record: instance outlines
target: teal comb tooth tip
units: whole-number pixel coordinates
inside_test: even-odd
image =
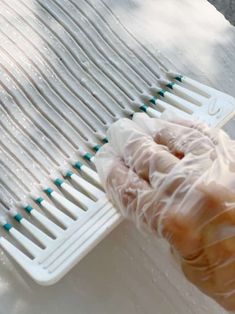
[[[182,82],[183,76],[184,75],[179,75],[175,77],[175,79],[181,82]]]
[[[69,170],[68,172],[67,170],[66,177],[71,177],[73,174],[73,172]]]
[[[163,97],[165,97],[166,90],[163,89],[159,91],[158,94]]]
[[[24,207],[24,210],[28,213],[30,214],[33,209],[34,208],[30,205],[28,205]]]
[[[158,98],[154,97],[150,100],[150,104],[151,103],[155,105],[157,101],[157,99]]]
[[[171,82],[166,85],[166,86],[170,88],[171,89],[173,89],[173,86],[177,83]]]
[[[19,222],[23,219],[23,216],[19,213],[17,213],[14,217],[15,220]]]
[[[44,191],[49,197],[53,192],[53,189],[49,187],[47,188],[45,188]]]
[[[147,112],[148,106],[147,105],[143,105],[140,107],[140,111],[141,110],[145,112]]]
[[[37,197],[39,198],[35,199],[35,202],[40,205],[43,201],[44,199],[41,197]]]
[[[96,153],[97,152],[100,150],[101,146],[101,145],[98,144],[94,146],[93,149]]]
[[[54,181],[55,185],[59,187],[63,184],[64,181],[62,179],[58,178],[57,177]],[[50,194],[51,194],[51,193],[50,192]]]
[[[3,227],[7,232],[8,230],[8,233],[13,226],[9,223],[7,223],[3,225]]]
[[[93,155],[89,153],[87,153],[83,156],[84,158],[85,159],[89,161],[93,158]]]
[[[83,165],[82,163],[78,161],[78,162],[75,163],[74,166],[76,169],[81,170]]]

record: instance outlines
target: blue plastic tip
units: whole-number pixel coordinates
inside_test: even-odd
[[[78,161],[78,162],[75,163],[74,166],[76,169],[81,170],[83,165],[82,163]]]
[[[139,109],[145,112],[147,112],[148,106],[146,105],[142,105]]]
[[[55,185],[59,187],[64,183],[62,179],[58,178],[55,180],[54,181]]]
[[[181,82],[182,82],[183,76],[184,75],[178,75],[180,76],[176,76],[175,79]]]
[[[28,213],[30,214],[33,209],[34,208],[30,205],[26,205],[28,206],[24,207],[24,210]]]
[[[173,86],[177,83],[171,82],[165,86],[170,87],[168,88],[173,89]]]
[[[163,90],[163,89],[159,91],[158,94],[163,97],[165,96],[166,90]]]
[[[49,196],[52,194],[53,190],[53,189],[49,187],[45,189],[44,188],[44,192]]]
[[[35,201],[36,203],[40,205],[43,201],[44,199],[42,197],[38,197]]]
[[[85,159],[89,161],[93,158],[93,155],[89,153],[87,153],[83,156],[84,158]]]
[[[108,141],[107,137],[102,140],[104,144],[105,143],[108,143]]]
[[[74,173],[73,172],[69,170],[68,172],[67,170],[66,177],[71,177]]]
[[[155,105],[157,101],[157,99],[158,98],[154,97],[150,100],[150,104],[151,103]]]
[[[16,221],[17,220],[19,223],[23,218],[23,216],[21,214],[17,213],[14,217]]]
[[[6,231],[10,232],[9,231],[13,226],[9,223],[7,223],[3,225],[3,227]]]
[[[101,145],[98,145],[97,143],[97,145],[93,147],[93,150],[96,152],[98,152],[101,147]]]

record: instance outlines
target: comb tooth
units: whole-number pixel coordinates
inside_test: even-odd
[[[105,138],[104,137],[102,141],[104,144],[108,143],[108,138],[106,137]]]
[[[91,140],[89,141],[87,142],[89,143],[87,143],[91,149],[95,152],[98,152],[102,146],[102,145],[99,144]]]
[[[154,109],[146,105],[144,105],[140,107],[141,110],[145,112],[151,117],[155,118],[159,118],[161,117],[161,113]]]
[[[36,239],[45,247],[49,245],[51,243],[52,239],[39,229],[27,220],[23,218],[21,222],[21,223]]]
[[[197,92],[203,96],[207,98],[210,98],[211,96],[210,90],[211,88],[192,79],[188,77],[181,75],[178,73],[169,71],[167,74],[172,78],[188,85],[196,92]]]
[[[152,97],[150,94],[146,93],[142,93],[141,98],[141,100],[145,103],[151,101]]]
[[[184,111],[180,109],[179,109],[175,106],[162,100],[155,97],[154,96],[151,100],[151,102],[153,105],[157,105],[161,106],[164,110],[163,113],[161,114],[164,114],[164,111],[170,110],[170,111],[174,113],[178,116],[182,118],[183,116],[185,119],[189,119],[191,115],[190,115]],[[163,117],[162,115],[161,118]]]
[[[166,106],[160,102],[160,101],[157,97],[149,96],[148,98],[148,102],[152,104],[150,105],[156,106],[160,112],[164,111],[164,110]]]
[[[182,97],[190,102],[191,102],[199,106],[201,106],[206,100],[206,98],[180,85],[173,82],[167,81],[169,82],[165,82],[165,80],[160,80],[159,79],[160,83],[165,83],[164,85],[169,88],[175,91],[175,92],[178,96]]]
[[[129,108],[123,110],[123,111],[125,114],[126,115],[129,117],[133,116],[135,112],[136,111],[134,111],[131,109],[127,109]]]
[[[22,252],[12,244],[6,239],[5,238],[1,236],[0,239],[0,246],[16,261],[27,273],[28,271],[28,266],[31,261],[31,259]]]
[[[74,161],[72,160],[70,161],[73,167],[78,170],[83,172],[88,178],[101,188],[102,188],[102,185],[98,175],[96,172],[85,165],[78,161]]]
[[[63,226],[67,228],[73,222],[72,218],[71,218],[64,213],[58,209],[53,205],[52,205],[47,201],[40,197],[33,198],[37,204],[38,204],[42,207],[46,209],[47,211],[48,212],[60,222]]]
[[[138,101],[134,101],[132,104],[140,110],[148,114],[152,117],[156,118],[160,118],[161,114],[161,113],[145,104],[140,104],[142,103]]]
[[[168,87],[172,89],[174,84],[177,84],[175,82],[171,82],[171,81],[162,77],[161,76],[158,80],[159,83]]]
[[[106,143],[106,141],[107,139],[105,134],[100,131],[98,131],[94,132],[94,133],[98,139],[104,143]]]
[[[97,144],[99,143],[94,143],[92,147],[92,149],[93,149],[95,153],[99,151],[102,146],[103,145]]]
[[[14,210],[10,210],[9,212],[12,217],[23,226],[24,226],[26,230],[27,230],[45,247],[53,240],[43,232],[41,230],[31,223],[21,215],[21,214]]]
[[[79,207],[72,202],[67,199],[63,196],[59,194],[59,193],[48,187],[47,188],[43,188],[44,192],[49,196],[56,201],[65,209],[76,219],[82,216],[82,215],[86,212]]]
[[[92,164],[96,164],[94,163],[95,157],[94,155],[91,155],[89,160]]]
[[[94,163],[94,157],[91,153],[87,152],[81,147],[80,147],[78,151],[78,154],[86,160],[92,163]]]
[[[0,222],[3,228],[17,241],[34,257],[38,256],[41,253],[42,249],[30,240],[16,229],[9,223],[3,218],[1,216],[1,220]]]
[[[147,112],[149,115],[150,116],[154,118],[160,118],[162,114],[156,110],[152,109],[154,108],[149,107]]]
[[[66,177],[71,178],[72,182],[73,181],[89,195],[90,195],[90,197],[96,200],[97,200],[105,195],[104,192],[99,189],[93,185],[91,184],[86,180],[85,180],[74,173],[71,171],[69,170],[65,172],[62,174]]]
[[[47,217],[43,215],[38,211],[31,206],[26,204],[23,204],[22,206],[27,213],[31,215],[45,227],[53,236],[58,237],[59,234],[61,233],[62,229],[53,222],[47,218]]]
[[[82,166],[82,170],[87,176],[87,177],[94,181],[98,186],[102,188],[102,185],[99,177],[97,173],[98,172],[96,172],[90,168],[85,165]]]
[[[57,178],[53,180],[55,184],[63,190],[65,191],[77,201],[81,206],[87,210],[90,206],[94,205],[94,202],[89,198],[85,195],[73,187],[66,183],[61,179],[59,178]]]
[[[25,236],[16,229],[12,227],[9,231],[9,232],[24,248],[31,254],[35,257],[38,256],[41,252],[43,250],[39,247]]]
[[[171,92],[166,91],[164,94],[164,98],[171,103],[177,107],[185,111],[190,114],[192,114],[195,110],[197,107],[190,102],[186,100],[185,100],[178,96],[170,93]]]
[[[182,79],[182,82],[185,83],[191,87],[194,91],[199,93],[203,96],[207,98],[209,98],[211,97],[211,93],[209,91],[210,88],[209,87],[198,82],[190,78],[184,76]]]
[[[182,99],[179,97],[171,93],[156,86],[152,86],[151,89],[153,93],[156,93],[164,98],[164,100],[175,106],[180,109],[190,114],[194,113],[193,112],[197,107],[194,106],[194,105],[187,101]],[[153,98],[150,102],[156,104],[160,101],[155,97],[153,97]]]
[[[46,247],[51,243],[52,239],[46,234],[30,222],[26,219],[22,217],[18,212],[16,216],[13,217],[18,221],[19,221],[22,226],[23,226],[45,247]]]

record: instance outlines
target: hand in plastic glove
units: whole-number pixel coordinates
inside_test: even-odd
[[[222,130],[211,129],[204,125],[195,122],[183,121],[169,122],[151,118],[144,114],[135,114],[133,121],[126,119],[122,119],[112,125],[108,132],[109,143],[104,146],[97,155],[95,162],[102,181],[106,189],[108,196],[125,217],[130,218],[139,228],[143,228],[166,239],[177,254],[183,271],[187,278],[201,290],[229,310],[235,310],[235,162],[235,143]]]

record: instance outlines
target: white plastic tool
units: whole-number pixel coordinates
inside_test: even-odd
[[[8,212],[20,226],[20,231],[9,222],[5,217],[1,217],[0,222],[2,226],[15,241],[19,243],[20,247],[15,245],[5,237],[0,237],[0,245],[35,281],[42,285],[51,285],[62,277],[116,226],[122,219],[120,215],[107,199],[100,183],[97,173],[92,169],[94,165],[90,167],[75,160],[70,160],[70,164],[66,169],[60,170],[61,176],[51,178],[51,186],[41,186],[41,194],[30,194],[32,202],[20,204],[26,213],[23,218],[20,208],[14,207]],[[233,118],[235,113],[235,99],[223,93],[177,73],[169,72],[168,78],[159,79],[159,83],[164,85],[164,90],[156,86],[151,87],[152,94],[142,94],[143,103],[133,100],[133,112],[129,110],[129,114],[133,114],[136,110],[141,110],[154,117],[163,118],[169,114],[188,119],[197,119],[206,123],[211,126],[229,128],[234,122]],[[94,157],[80,148],[79,154],[92,165]],[[91,143],[91,147],[96,151],[100,148],[99,144]],[[23,233],[24,228],[31,235],[30,237]],[[102,134],[103,143],[107,141]],[[31,215],[32,219],[28,220],[27,215]],[[101,139],[98,135],[97,142]]]
[[[151,86],[152,95],[144,94],[143,96],[146,101],[151,104],[157,109],[163,113],[163,116],[161,114],[150,111],[148,113],[154,117],[161,117],[167,116],[170,112],[181,118],[199,120],[213,127],[221,127],[233,117],[235,108],[235,99],[232,97],[213,88],[209,87],[179,73],[168,71],[166,73],[169,79],[161,78],[160,77],[159,82],[163,87],[163,89],[158,86]],[[143,108],[148,111],[149,107]]]
[[[26,236],[9,222],[6,218],[1,217],[0,223],[9,235],[26,250],[23,252],[4,237],[0,237],[0,245],[36,282],[42,285],[50,285],[56,282],[65,274],[122,220],[119,214],[108,201],[103,190],[99,186],[99,180],[96,172],[79,162],[76,162],[72,165],[85,175],[86,179],[74,172],[68,169],[62,171],[63,177],[54,178],[51,186],[55,185],[59,187],[62,193],[59,193],[50,187],[42,187],[41,195],[31,194],[32,203],[22,203],[21,206],[27,214],[33,218],[29,220],[22,215],[16,208],[9,210],[9,214],[17,221],[20,226],[28,231],[32,235],[31,239]],[[50,214],[53,219],[49,218],[37,209],[38,204],[46,214]],[[72,197],[74,202],[64,196],[63,191]],[[40,228],[30,221],[37,221],[43,228]],[[79,189],[74,188],[70,183],[74,183]],[[51,201],[43,197],[47,195]]]

